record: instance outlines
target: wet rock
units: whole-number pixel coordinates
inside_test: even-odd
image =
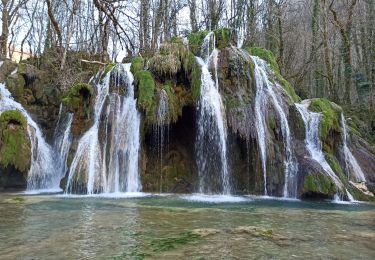
[[[0,188],[26,188],[26,180],[28,171],[30,167],[31,155],[31,145],[27,130],[27,123],[25,118],[18,110],[9,110],[1,112],[0,116]]]

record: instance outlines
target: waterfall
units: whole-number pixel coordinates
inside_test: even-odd
[[[141,185],[138,170],[138,166],[140,143],[139,129],[140,125],[140,115],[136,108],[136,100],[134,96],[133,76],[130,70],[131,64],[116,65],[105,77],[97,83],[97,95],[94,108],[94,122],[92,126],[82,137],[79,141],[77,151],[75,155],[70,168],[66,191],[69,193],[76,192],[77,187],[79,189],[83,182],[86,186],[86,193],[90,194],[104,192],[137,192],[141,190]],[[125,94],[121,95],[115,92],[109,93],[111,78],[113,79],[117,92],[119,92],[120,88],[125,88]],[[103,114],[105,118],[104,133],[100,132],[101,117]],[[100,140],[105,140],[101,143],[98,139],[100,134]]]
[[[159,98],[156,117],[157,121],[156,125],[154,127],[155,138],[157,149],[157,151],[160,163],[160,192],[162,192],[163,178],[162,167],[163,169],[163,152],[165,140],[165,132],[168,114],[169,112],[168,100],[168,96],[165,90],[161,89],[159,93]],[[167,132],[168,134],[168,130],[167,128]]]
[[[68,170],[67,161],[72,140],[71,126],[73,121],[73,113],[66,113],[62,104],[61,103],[60,107],[58,119],[56,127],[54,134],[54,149],[60,159],[59,164],[60,175],[62,179]]]
[[[265,120],[266,116],[265,111],[268,96],[270,98],[279,118],[284,142],[285,156],[284,164],[285,166],[285,177],[283,193],[284,197],[296,197],[297,191],[297,183],[296,179],[297,165],[294,158],[292,147],[292,138],[287,117],[282,107],[281,103],[276,94],[274,88],[278,86],[270,81],[267,75],[268,66],[266,62],[258,57],[252,56],[255,66],[254,71],[257,89],[256,94],[255,105],[257,129],[258,143],[260,149],[262,162],[262,167],[264,178],[264,192],[267,196],[267,181],[266,174],[267,170],[266,167],[267,155],[266,130],[267,128]]]
[[[318,162],[321,166],[325,172],[334,182],[339,189],[343,189],[343,185],[340,179],[336,175],[326,160],[322,150],[321,143],[319,136],[319,126],[321,115],[320,113],[311,112],[308,110],[309,102],[304,102],[300,104],[295,104],[298,110],[301,115],[305,125],[305,132],[306,136],[305,141],[308,152],[309,151],[311,158]]]
[[[16,102],[11,95],[4,84],[0,83],[0,111],[3,111],[13,109],[20,111],[24,115],[27,120],[28,127],[27,128],[31,145],[31,166],[28,173],[27,184],[27,191],[44,190],[59,190],[60,181],[62,177],[59,169],[60,163],[59,155],[56,159],[56,155],[53,149],[45,140],[39,127],[23,107],[20,103]]]
[[[213,189],[213,182],[217,182],[215,189],[220,190],[222,194],[230,194],[231,189],[229,181],[229,175],[227,161],[227,149],[226,144],[227,134],[225,114],[224,106],[222,100],[219,90],[217,72],[218,49],[214,49],[210,55],[210,47],[215,45],[215,40],[211,43],[211,37],[215,38],[212,32],[205,37],[202,48],[205,60],[201,58],[197,57],[197,61],[201,67],[201,89],[200,98],[198,104],[198,124],[196,144],[198,173],[199,177],[199,192],[204,193],[210,193],[215,192]],[[210,62],[213,62],[215,71],[215,81],[208,69]],[[220,180],[217,179],[217,173],[220,173]]]
[[[350,174],[353,174],[354,180],[358,182],[366,182],[366,180],[363,172],[357,161],[354,156],[350,150],[348,146],[348,137],[349,137],[347,129],[345,117],[344,116],[342,112],[341,117],[341,122],[343,133],[342,138],[343,136],[343,147],[342,147],[345,159],[346,170],[348,174],[348,179],[350,176]]]

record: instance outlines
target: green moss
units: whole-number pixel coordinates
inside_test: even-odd
[[[182,115],[182,113],[183,107],[189,103],[191,99],[191,93],[190,93],[182,86],[176,85],[178,86],[173,87],[171,83],[167,82],[162,88],[167,94],[168,98],[168,105],[169,109],[168,113],[168,122],[175,122],[179,119],[177,118]]]
[[[178,36],[173,36],[170,41],[172,43],[179,43],[180,44],[181,43],[182,45],[183,41],[183,38]]]
[[[13,121],[19,124],[24,128],[28,127],[27,126],[27,121],[26,119],[20,111],[16,110],[7,110],[3,112],[2,112],[0,116],[0,125],[3,126],[4,126]]]
[[[310,192],[320,194],[332,195],[336,193],[336,187],[330,177],[325,175],[326,174],[319,173],[315,173],[317,174],[310,174],[305,177],[304,182],[303,189],[305,193]]]
[[[101,76],[101,79],[104,79],[107,74],[114,68],[115,64],[116,63],[107,63],[109,64],[105,65],[103,73]]]
[[[13,201],[18,202],[24,202],[25,200],[25,198],[23,197],[16,197],[12,198]]]
[[[149,60],[149,69],[155,74],[160,76],[161,77],[171,77],[177,74],[181,67],[181,63],[179,59],[179,58],[172,54],[164,55],[157,54]]]
[[[13,96],[18,98],[22,97],[24,93],[25,83],[24,77],[18,74],[15,74],[8,77],[7,78],[5,84],[6,85],[8,90],[10,91]]]
[[[343,170],[339,162],[336,157],[331,154],[327,153],[325,153],[325,158],[330,166],[331,166],[331,168],[336,174],[343,183],[346,184],[348,183],[348,179]]]
[[[231,33],[230,29],[226,28],[221,28],[214,31],[216,43],[216,47],[221,50],[227,47],[230,47],[231,43]]]
[[[0,164],[6,167],[12,165],[18,170],[22,172],[26,172],[29,167],[31,155],[31,148],[30,141],[28,137],[27,128],[27,122],[25,118],[20,111],[14,110],[8,110],[1,113],[0,118]]]
[[[185,72],[188,76],[190,82],[191,90],[191,96],[194,103],[200,97],[201,85],[201,67],[198,63],[195,56],[190,51],[189,53],[183,62],[183,67]]]
[[[332,102],[324,98],[315,98],[317,99],[312,99],[309,108],[311,111],[318,112],[322,113],[322,116],[319,127],[319,131],[321,140],[325,140],[328,136],[328,135],[331,130],[335,130],[339,132],[341,131],[341,122],[340,124],[342,110],[339,106]]]
[[[272,238],[273,236],[273,230],[265,230],[261,232],[261,236],[268,238]]]
[[[279,73],[280,75],[280,70],[278,64],[274,55],[271,51],[260,47],[245,47],[245,50],[249,52],[251,55],[259,57],[267,62],[272,70],[276,73]]]
[[[93,90],[91,85],[84,83],[77,83],[70,87],[70,88],[67,94],[62,100],[62,101],[70,110],[74,111],[78,109],[82,106],[83,106],[84,111],[89,113],[90,107],[89,108],[90,103],[90,99],[93,93]]]
[[[274,116],[269,116],[268,119],[268,124],[270,129],[276,129],[276,120]]]
[[[132,60],[131,64],[131,68],[130,69],[133,75],[134,75],[139,71],[143,70],[144,66],[144,59],[141,57],[134,57]]]
[[[147,121],[152,122],[155,120],[155,110],[156,106],[155,93],[155,82],[153,77],[150,71],[143,70],[139,70],[135,75],[136,84],[138,87],[138,106],[144,110],[145,112]]]
[[[375,197],[371,196],[369,196],[365,194],[361,191],[355,187],[351,186],[349,187],[349,191],[353,196],[356,200],[363,201],[375,202]]]
[[[193,232],[187,232],[181,234],[177,236],[165,238],[153,239],[150,244],[152,251],[166,251],[174,249],[179,246],[194,242],[200,239],[201,237],[200,235],[192,233]]]
[[[245,47],[244,49],[254,56],[257,56],[266,61],[269,65],[271,69],[275,74],[277,81],[282,85],[284,89],[292,99],[293,102],[298,102],[301,100],[299,96],[296,93],[292,85],[281,75],[279,67],[275,57],[273,53],[270,51],[260,47]]]
[[[187,38],[188,38],[190,51],[191,51],[195,54],[194,55],[198,56],[200,52],[200,48],[206,35],[209,33],[207,30],[203,30],[205,31],[201,31],[194,33],[189,34]]]

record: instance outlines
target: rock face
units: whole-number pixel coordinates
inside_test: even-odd
[[[233,36],[229,30],[214,31],[216,38],[216,47],[219,51],[217,65],[217,76],[220,93],[224,102],[227,128],[227,156],[230,172],[231,193],[240,194],[263,194],[266,186],[268,196],[285,196],[287,166],[286,159],[288,155],[280,110],[287,119],[291,140],[292,159],[296,166],[296,170],[293,176],[295,188],[295,197],[332,199],[336,194],[345,192],[339,189],[320,164],[312,158],[306,146],[305,125],[295,105],[300,99],[295,93],[293,88],[281,75],[276,61],[271,52],[260,48],[249,48],[239,49],[233,46]],[[199,183],[196,160],[197,115],[201,90],[201,68],[197,62],[196,56],[202,55],[201,45],[208,32],[200,32],[188,36],[189,44],[185,39],[175,38],[161,46],[158,52],[152,57],[134,57],[131,61],[131,71],[134,77],[135,94],[138,110],[141,114],[141,143],[139,169],[144,192],[179,192],[184,193],[197,192]],[[69,166],[77,149],[77,141],[91,126],[97,89],[93,87],[113,68],[114,64],[109,64],[88,84],[83,80],[87,75],[64,89],[58,88],[51,84],[50,77],[43,66],[39,69],[29,64],[13,64],[7,61],[0,70],[0,80],[4,81],[14,97],[26,108],[50,137],[57,119],[58,109],[61,101],[68,112],[74,113],[72,127],[73,141],[68,159]],[[311,99],[309,110],[320,114],[319,135],[325,159],[345,188],[358,199],[366,200],[371,199],[350,183],[351,177],[346,168],[345,158],[342,153],[343,141],[343,131],[341,123],[342,108],[325,99]],[[25,182],[30,162],[30,142],[27,135],[27,129],[22,120],[16,116],[10,117],[5,114],[0,126],[1,135],[0,144],[1,151],[12,151],[17,148],[17,156],[8,156],[0,155],[0,187],[8,186],[6,179],[15,184]],[[266,173],[264,173],[259,142],[257,114],[255,105],[259,78],[255,77],[255,63],[251,55],[260,57],[269,63],[266,69],[267,77],[276,96],[274,101],[269,89],[264,100],[263,120],[265,125],[266,151]],[[354,128],[349,127],[350,136],[348,146],[364,172],[369,190],[373,190],[375,186],[375,153],[368,144],[358,136]],[[116,78],[111,78],[109,92],[123,95],[127,89],[116,89]],[[104,114],[100,116],[99,143],[103,149],[103,123],[105,119]],[[83,176],[78,189],[85,190],[85,180]],[[214,75],[216,71],[212,62],[209,66],[210,72]],[[9,135],[19,137],[14,144]]]
[[[31,146],[27,130],[27,123],[25,118],[19,111],[13,110],[6,110],[0,114],[0,188],[9,188],[24,189],[26,186],[26,180],[28,171],[30,167],[31,153]]]

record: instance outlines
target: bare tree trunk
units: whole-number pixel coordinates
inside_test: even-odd
[[[357,3],[357,0],[351,0],[351,3],[349,7],[347,20],[346,23],[342,22],[339,18],[336,10],[333,9],[333,5],[335,0],[332,1],[329,7],[334,19],[336,25],[339,29],[341,37],[342,43],[341,51],[343,59],[344,67],[345,89],[345,99],[348,104],[355,104],[357,97],[357,93],[354,87],[352,80],[353,72],[352,74],[351,45],[351,29],[353,13],[353,9]]]
[[[58,45],[61,46],[62,46],[62,35],[60,27],[55,17],[53,10],[53,5],[52,0],[46,0],[48,13],[49,18],[57,35],[58,41]]]
[[[2,33],[0,36],[0,55],[6,58],[8,53],[7,42],[8,44],[9,30],[9,23],[10,23],[8,7],[8,0],[2,0],[2,7],[3,5],[2,14]]]
[[[190,11],[190,22],[192,30],[192,32],[196,32],[198,31],[198,27],[196,13],[197,3],[196,5],[196,0],[188,0],[189,7]]]
[[[329,39],[328,34],[327,23],[326,14],[327,16],[326,4],[325,0],[323,0],[323,7],[324,13],[322,17],[323,31],[323,38],[324,56],[324,60],[326,72],[328,83],[328,93],[331,98],[336,102],[338,102],[339,98],[338,97],[336,88],[334,83],[334,79],[332,69],[331,56],[330,58]]]
[[[77,11],[80,4],[80,0],[74,0],[72,9],[70,17],[68,22],[67,29],[67,36],[65,44],[65,46],[62,59],[61,62],[60,70],[63,70],[65,65],[67,53],[72,35],[73,35],[74,27],[74,19]]]

